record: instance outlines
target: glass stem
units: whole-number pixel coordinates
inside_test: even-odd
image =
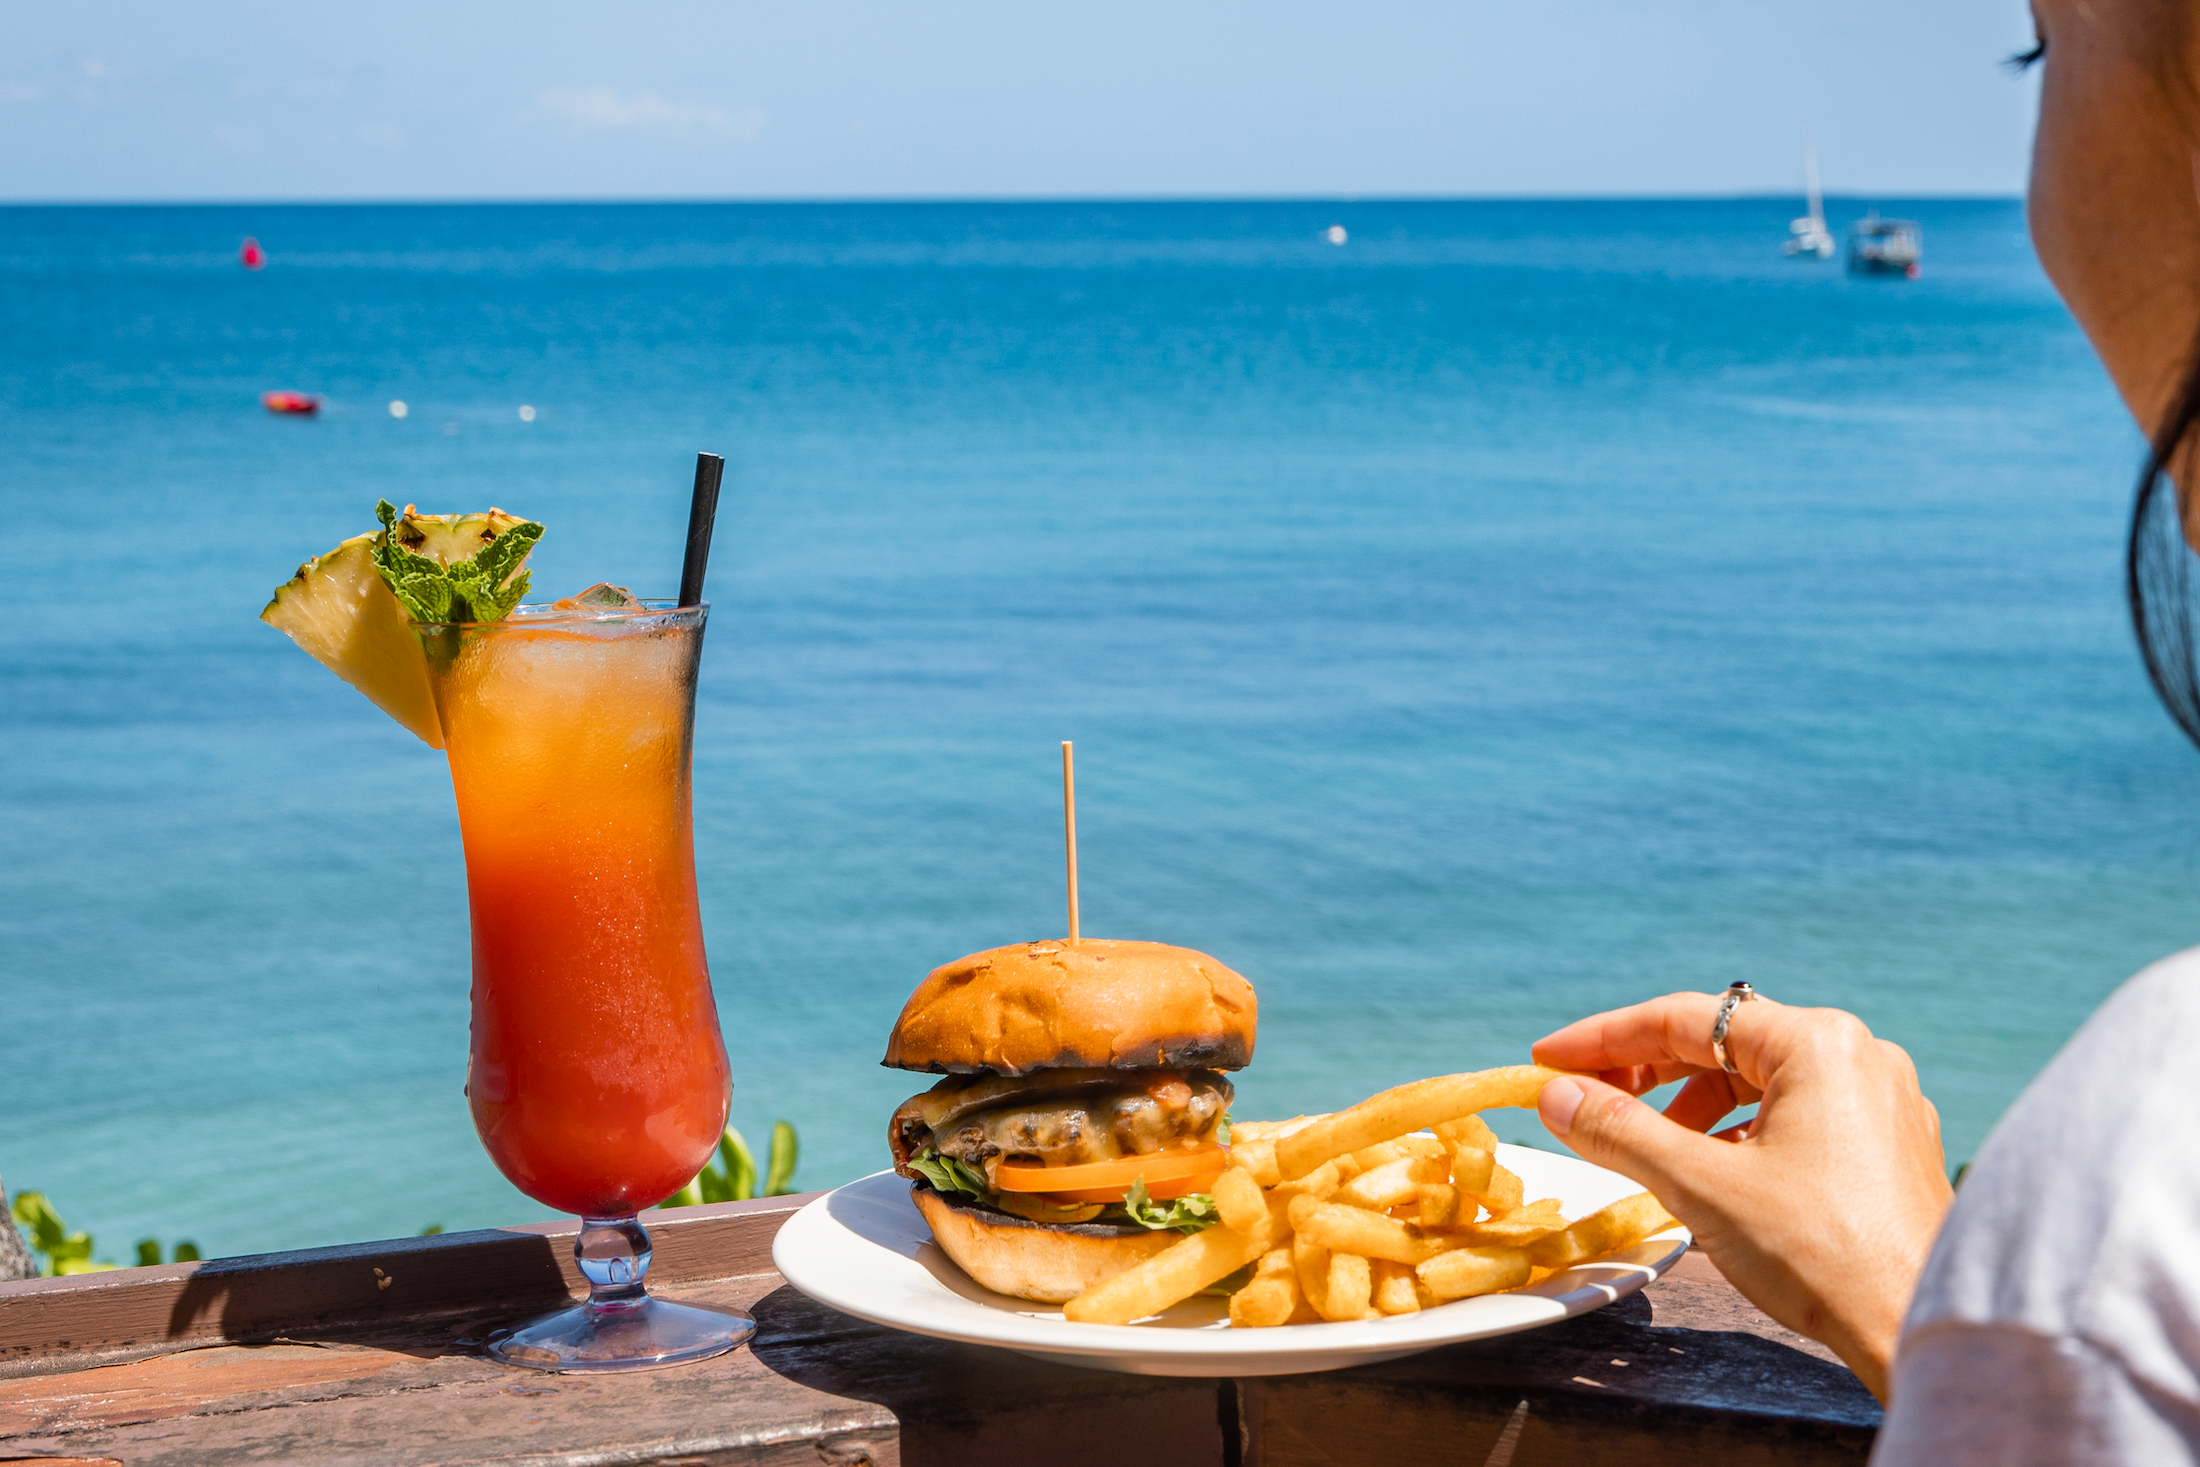
[[[585,1219],[574,1246],[577,1265],[591,1287],[587,1306],[591,1313],[629,1311],[648,1300],[644,1282],[653,1255],[649,1236],[635,1215],[609,1219]]]

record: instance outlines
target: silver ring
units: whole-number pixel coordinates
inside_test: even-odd
[[[1756,1000],[1759,995],[1747,981],[1736,981],[1730,985],[1721,999],[1719,1009],[1712,1029],[1711,1046],[1714,1056],[1722,1068],[1729,1074],[1740,1074],[1727,1052],[1726,1041],[1731,1019],[1736,1008],[1743,1003]]]

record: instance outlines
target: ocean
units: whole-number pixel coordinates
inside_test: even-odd
[[[696,737],[697,838],[704,917],[744,1131],[796,1124],[804,1189],[879,1168],[890,1109],[926,1082],[877,1064],[900,1002],[931,967],[972,950],[1064,931],[1057,741],[1077,741],[1084,931],[1194,945],[1247,974],[1264,1001],[1257,1059],[1239,1078],[1240,1117],[1331,1108],[1408,1077],[1521,1061],[1541,1033],[1596,1009],[1746,977],[1783,1001],[1847,1005],[1915,1056],[1957,1163],[2101,997],[2142,964],[2200,938],[2200,763],[2151,700],[2120,604],[2119,550],[2139,439],[2029,251],[2015,200],[1834,200],[1836,232],[1871,205],[1923,223],[1923,278],[1869,281],[1779,254],[1794,201],[889,204],[0,208],[0,554],[14,629],[0,644],[0,1170],[122,1259],[147,1235],[228,1254],[539,1219],[475,1142],[464,1103],[468,950],[461,851],[444,762],[254,617],[299,561],[369,527],[378,496],[439,511],[498,505],[545,522],[535,585],[561,595],[601,579],[671,593],[695,452],[727,456]],[[316,420],[263,413],[267,389],[324,393]],[[1507,1139],[1538,1140],[1532,1115],[1504,1112]]]

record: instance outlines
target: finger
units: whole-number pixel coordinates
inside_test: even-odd
[[[1749,1120],[1711,1134],[1711,1140],[1736,1143],[1751,1140],[1756,1122],[1754,1117]]]
[[[1584,1018],[1536,1042],[1531,1052],[1536,1062],[1554,1068],[1595,1073],[1638,1066],[1709,1070],[1721,1068],[1711,1050],[1711,1034],[1722,996],[1698,993],[1675,993],[1640,1004]],[[1781,1048],[1775,1041],[1791,1025],[1793,1016],[1821,1011],[1793,1009],[1763,998],[1738,1006],[1729,1021],[1727,1048],[1743,1078],[1759,1088],[1771,1069],[1767,1055]]]
[[[1717,1067],[1709,1047],[1709,1033],[1716,1016],[1719,997],[1698,993],[1675,993],[1640,1004],[1584,1018],[1538,1041],[1530,1051],[1536,1063],[1567,1070],[1596,1072],[1640,1065],[1681,1064],[1704,1068]]]
[[[1721,1071],[1697,1073],[1667,1105],[1663,1113],[1668,1119],[1693,1131],[1704,1132],[1737,1108],[1731,1077]]]
[[[1697,1067],[1677,1063],[1669,1064],[1624,1066],[1600,1072],[1597,1078],[1637,1096],[1665,1085],[1687,1080],[1704,1072]]]
[[[1671,1210],[1718,1187],[1718,1178],[1732,1152],[1704,1136],[1672,1122],[1647,1105],[1620,1090],[1584,1076],[1566,1076],[1545,1084],[1539,1098],[1539,1114],[1547,1129],[1585,1159],[1626,1175],[1646,1187]]]

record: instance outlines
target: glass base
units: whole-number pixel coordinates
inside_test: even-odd
[[[757,1329],[753,1317],[739,1310],[690,1306],[644,1296],[636,1302],[606,1306],[584,1303],[540,1317],[514,1329],[497,1333],[486,1342],[486,1353],[503,1364],[552,1372],[571,1373],[648,1369],[701,1360],[729,1351],[749,1339]]]
[[[578,1268],[591,1287],[589,1300],[492,1335],[484,1342],[487,1355],[503,1364],[551,1372],[572,1373],[650,1369],[701,1360],[729,1351],[750,1338],[757,1328],[753,1317],[739,1309],[685,1305],[650,1297],[643,1284],[653,1253],[647,1234],[634,1216],[585,1220],[573,1247]]]

